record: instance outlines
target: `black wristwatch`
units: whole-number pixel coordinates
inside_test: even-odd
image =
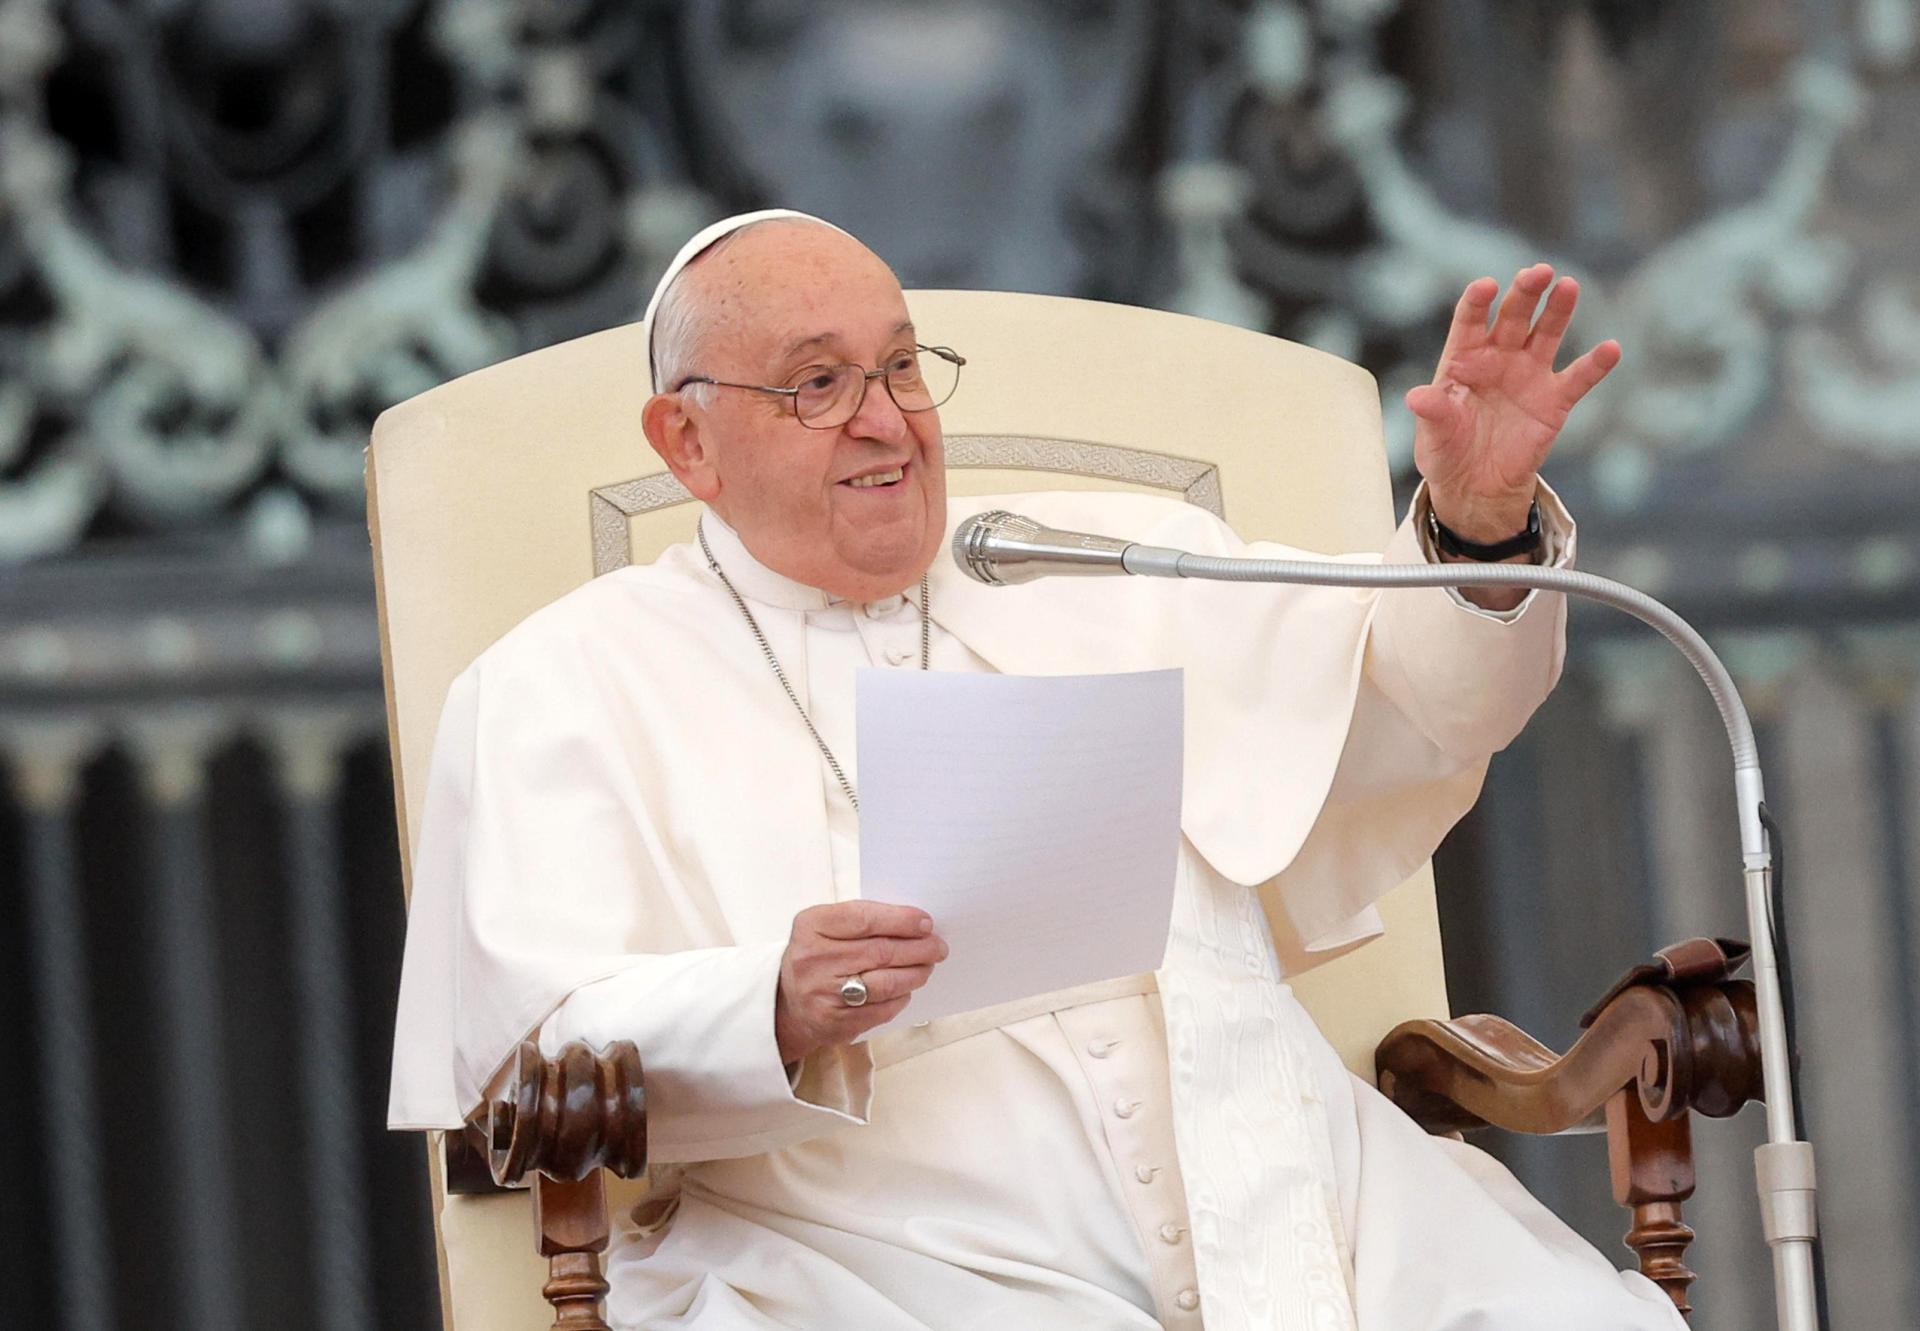
[[[1525,530],[1513,536],[1494,543],[1479,543],[1465,540],[1440,523],[1430,503],[1427,512],[1428,531],[1433,544],[1439,552],[1479,561],[1497,562],[1525,554],[1538,556],[1544,544],[1538,500],[1530,504]]]

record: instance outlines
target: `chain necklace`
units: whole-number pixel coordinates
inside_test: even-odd
[[[698,543],[709,567],[726,589],[748,624],[772,672],[803,722],[856,813],[860,810],[858,797],[837,759],[812,722],[749,607],[711,552],[702,524],[695,527]],[[924,572],[919,583],[920,596],[920,670],[929,670],[930,654],[929,582]]]

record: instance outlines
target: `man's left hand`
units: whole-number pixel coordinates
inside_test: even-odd
[[[1621,361],[1618,342],[1603,341],[1557,373],[1553,364],[1577,303],[1579,287],[1571,277],[1555,283],[1553,269],[1543,262],[1518,273],[1489,325],[1489,314],[1499,287],[1491,276],[1470,283],[1461,297],[1432,383],[1411,389],[1404,400],[1416,418],[1414,461],[1428,485],[1433,511],[1441,523],[1467,541],[1493,544],[1525,529],[1539,471],[1573,406]],[[1536,322],[1532,316],[1541,296],[1552,289]]]

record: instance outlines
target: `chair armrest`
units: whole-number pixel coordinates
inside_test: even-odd
[[[469,1132],[478,1131],[494,1182],[511,1187],[535,1172],[556,1181],[577,1182],[604,1168],[623,1178],[639,1177],[646,1169],[646,1108],[643,1074],[637,1048],[629,1041],[615,1041],[599,1054],[583,1042],[570,1042],[548,1060],[531,1041],[520,1044],[468,1119]]]
[[[1501,1018],[1485,1015],[1401,1023],[1376,1048],[1380,1090],[1430,1132],[1453,1132],[1489,1126],[1533,1134],[1607,1131],[1613,1196],[1633,1214],[1626,1241],[1639,1257],[1641,1271],[1665,1290],[1683,1315],[1691,1311],[1687,1293],[1695,1277],[1682,1260],[1694,1233],[1681,1221],[1681,1204],[1694,1190],[1689,1114],[1726,1117],[1764,1096],[1753,983],[1732,977],[1747,957],[1745,944],[1695,938],[1658,953],[1653,963],[1632,969],[1583,1020],[1584,1032],[1563,1056]]]
[[[550,1060],[532,1042],[523,1042],[493,1080],[463,1130],[445,1135],[447,1191],[475,1195],[531,1183],[536,1247],[549,1261],[550,1277],[542,1292],[555,1313],[555,1326],[575,1331],[606,1331],[601,1305],[608,1288],[598,1261],[610,1238],[604,1170],[626,1179],[645,1174],[647,1159],[644,1077],[637,1049],[630,1041],[617,1041],[598,1053],[582,1042],[571,1042]]]
[[[1430,1131],[1455,1131],[1489,1126],[1535,1134],[1602,1130],[1607,1102],[1618,1090],[1633,1087],[1646,1118],[1658,1123],[1696,1111],[1712,1117],[1729,1117],[1745,1104],[1763,1099],[1756,1009],[1752,983],[1729,976],[1737,958],[1719,972],[1678,977],[1638,967],[1585,1022],[1587,1028],[1566,1055],[1559,1055],[1503,1018],[1474,1014],[1449,1021],[1415,1020],[1396,1026],[1375,1050],[1380,1090]]]

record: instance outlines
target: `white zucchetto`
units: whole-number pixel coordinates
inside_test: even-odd
[[[773,208],[740,213],[714,222],[700,230],[684,244],[662,274],[649,300],[643,317],[648,326],[649,376],[656,373],[653,345],[653,322],[664,296],[683,270],[697,257],[726,236],[745,227],[764,221],[793,220],[815,222],[850,235],[841,228],[822,218],[796,210]],[[657,381],[653,386],[656,392],[661,390]]]

